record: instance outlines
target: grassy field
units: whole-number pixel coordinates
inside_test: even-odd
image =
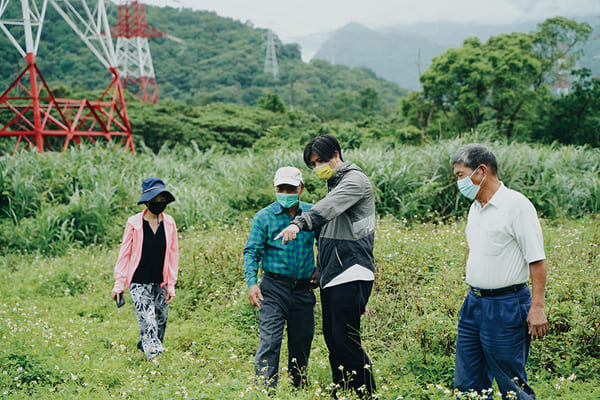
[[[113,267],[119,247],[113,244],[67,249],[61,256],[9,253],[0,258],[0,397],[10,399],[50,398],[61,399],[149,398],[234,399],[265,399],[268,395],[253,386],[253,356],[258,342],[257,315],[247,301],[241,253],[251,221],[244,219],[232,226],[188,227],[180,239],[180,277],[177,287],[177,296],[171,306],[165,342],[166,351],[155,365],[140,358],[136,349],[137,325],[129,296],[124,307],[117,309],[110,297]],[[459,308],[467,289],[463,280],[466,251],[463,219],[449,219],[441,224],[404,222],[385,218],[378,221],[376,237],[376,283],[363,323],[364,344],[372,358],[380,399],[451,399],[455,336]],[[600,399],[600,248],[600,215],[589,215],[579,219],[543,220],[549,270],[546,307],[551,335],[533,345],[528,367],[530,380],[540,399]],[[282,379],[276,399],[326,399],[330,376],[326,347],[321,334],[320,311],[317,306],[317,327],[309,368],[310,387],[296,392]]]

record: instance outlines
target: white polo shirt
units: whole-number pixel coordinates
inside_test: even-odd
[[[471,286],[484,289],[492,289],[505,287],[526,282],[529,278],[529,263],[544,260],[545,256],[542,231],[534,206],[525,196],[518,192],[507,188],[502,184],[487,204],[482,209],[480,201],[474,201],[470,207],[466,229],[466,236],[469,249],[469,255],[466,268],[466,282]]]

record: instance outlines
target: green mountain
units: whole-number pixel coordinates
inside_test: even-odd
[[[477,37],[484,42],[491,36],[502,33],[535,31],[538,22],[523,22],[506,25],[489,25],[474,23],[436,22],[425,22],[412,25],[402,25],[373,30],[356,23],[349,24],[332,33],[316,53],[313,59],[327,60],[338,65],[346,65],[352,67],[364,66],[371,69],[379,76],[394,82],[404,88],[412,90],[420,89],[418,70],[424,72],[431,63],[432,58],[452,47],[460,47],[467,37]],[[580,67],[589,67],[594,75],[600,75],[600,19],[593,17],[573,18],[579,22],[587,22],[595,29],[584,48],[585,54],[580,61]]]
[[[334,32],[328,40],[322,45],[313,58],[325,60],[337,65],[346,65],[352,67],[366,67],[372,69],[379,76],[392,81],[407,89],[419,89],[418,79],[420,72],[424,72],[430,64],[433,57],[443,52],[445,47],[427,38],[416,34],[403,32],[379,32],[368,28],[356,23],[351,23]]]
[[[165,38],[149,39],[160,97],[171,98],[191,104],[208,104],[214,102],[228,102],[254,106],[268,91],[277,94],[289,107],[293,93],[294,107],[314,114],[327,120],[339,114],[336,110],[340,105],[333,100],[341,94],[359,104],[361,91],[372,89],[377,93],[375,110],[397,110],[399,98],[406,94],[398,85],[378,77],[367,68],[349,68],[315,60],[309,64],[302,62],[298,44],[284,44],[277,38],[277,55],[279,67],[279,80],[263,72],[265,55],[266,31],[232,19],[220,17],[215,12],[183,10],[146,6],[147,24],[185,41],[185,46]],[[109,73],[50,6],[47,13],[38,54],[38,65],[50,87],[67,86],[79,91],[102,89],[108,85],[110,78]],[[0,35],[0,91],[7,87],[26,63],[4,35]],[[107,3],[109,16],[114,25],[117,21],[117,6]],[[7,10],[6,16],[11,13],[18,15],[19,10]]]

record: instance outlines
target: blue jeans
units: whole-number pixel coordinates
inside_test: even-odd
[[[280,351],[285,323],[287,322],[288,352],[288,371],[292,378],[292,384],[297,387],[307,382],[307,368],[314,331],[314,306],[316,302],[314,293],[310,289],[309,281],[301,282],[285,279],[277,279],[264,273],[259,287],[264,299],[259,310],[259,326],[260,340],[255,359],[255,375],[271,388],[277,386]]]
[[[459,318],[455,366],[454,387],[462,392],[476,391],[482,394],[484,390],[492,400],[492,380],[495,378],[504,400],[508,398],[508,393],[513,392],[519,400],[535,400],[535,393],[527,383],[525,368],[530,346],[530,336],[528,332],[527,317],[531,303],[531,291],[526,287],[520,291],[495,297],[479,297],[470,290],[462,306]]]

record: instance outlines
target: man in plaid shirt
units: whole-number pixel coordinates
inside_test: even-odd
[[[255,359],[255,372],[258,382],[273,388],[277,386],[279,358],[284,326],[287,321],[288,349],[288,371],[296,388],[307,383],[306,373],[312,340],[314,335],[314,306],[316,301],[312,289],[315,285],[315,266],[313,245],[316,232],[299,232],[295,241],[283,245],[280,240],[274,240],[278,233],[288,226],[293,218],[310,209],[312,205],[298,200],[304,188],[301,171],[293,167],[284,167],[277,170],[274,181],[276,201],[258,212],[253,220],[248,240],[244,249],[244,259],[245,275],[249,291],[249,302],[259,309],[260,340]],[[259,267],[263,271],[260,286],[256,284]]]

